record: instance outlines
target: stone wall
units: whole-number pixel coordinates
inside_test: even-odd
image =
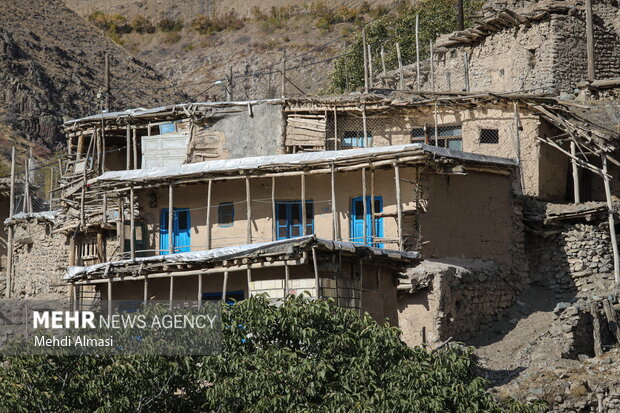
[[[28,298],[68,294],[68,287],[64,285],[63,278],[67,267],[69,251],[69,242],[66,236],[52,233],[53,227],[49,221],[26,220],[14,224],[13,274],[12,291],[11,296],[15,298]]]
[[[605,290],[609,290],[613,282],[613,263],[608,225],[604,223],[582,223],[566,224],[552,228],[548,228],[543,232],[528,232],[526,238],[527,251],[532,281],[541,285],[550,287],[557,292],[583,292]]]

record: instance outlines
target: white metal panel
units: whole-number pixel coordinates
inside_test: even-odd
[[[142,156],[142,169],[158,167],[176,166],[181,165],[185,162],[187,155],[187,149],[189,141],[189,134],[166,134],[164,135],[143,136],[141,140]]]

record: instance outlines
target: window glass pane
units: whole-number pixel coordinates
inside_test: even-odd
[[[286,226],[287,222],[287,205],[284,203],[277,203],[277,213],[278,225]]]
[[[307,201],[306,204],[306,221],[309,222],[312,220],[313,220],[314,215],[313,208],[313,202],[311,201]]]
[[[375,212],[382,212],[381,200],[375,199]]]
[[[355,206],[354,204],[355,210],[355,215],[357,219],[363,219],[363,203],[360,201],[355,201]]]
[[[287,229],[286,226],[283,226],[278,229],[278,238],[286,238],[288,237],[287,233]]]
[[[450,149],[462,151],[462,139],[450,139],[448,142],[448,148]]]
[[[159,125],[160,133],[161,134],[173,133],[176,132],[176,126],[174,123],[170,122],[171,123],[166,123]]]
[[[297,225],[291,227],[291,237],[296,237],[301,236],[301,227]]]
[[[291,220],[292,225],[298,225],[300,224],[301,216],[301,205],[295,203],[290,206],[291,214],[290,220]]]
[[[440,126],[438,129],[438,135],[441,136],[461,136],[461,127],[459,126]]]
[[[223,227],[228,226],[232,226],[234,222],[234,204],[231,202],[224,202],[219,204],[218,211],[218,224]]]

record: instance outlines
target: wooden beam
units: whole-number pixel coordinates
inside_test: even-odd
[[[337,241],[338,233],[338,219],[336,203],[335,180],[335,167],[333,163],[331,165],[331,200],[332,206],[331,204],[332,210],[332,239]]]
[[[228,271],[224,271],[223,279],[222,294],[222,301],[226,301],[227,286],[228,276]]]
[[[574,203],[580,203],[580,184],[578,166],[575,160],[577,157],[576,150],[576,146],[575,142],[571,141],[570,144],[571,161],[572,169],[573,185],[574,199]]]
[[[400,172],[398,164],[394,163],[395,179],[396,194],[397,212],[397,222],[398,232],[399,246],[399,250],[403,251],[403,244],[402,221],[403,221],[402,214],[401,194],[400,181]]]
[[[173,254],[174,252],[173,236],[174,218],[174,209],[173,205],[174,205],[173,201],[174,197],[173,185],[171,183],[169,186],[168,202],[169,200],[168,223],[167,229],[168,233],[168,254]]]
[[[603,352],[601,340],[601,332],[600,317],[598,309],[598,302],[592,302],[590,306],[590,310],[592,318],[593,334],[593,345],[595,356],[599,357],[599,356],[603,355]]]
[[[172,305],[174,293],[174,277],[172,276],[170,276],[169,287],[169,303],[170,309],[172,309]]]
[[[289,293],[289,283],[290,273],[288,264],[285,262],[284,264],[285,274],[284,293],[285,297],[288,297]]]
[[[362,105],[362,115],[363,129],[364,141],[364,145],[365,147],[369,147],[369,140],[367,126],[367,122],[365,105]]]
[[[248,267],[246,271],[247,281],[248,299],[251,295],[251,289],[252,275],[252,271],[250,267]]]
[[[131,168],[131,126],[128,124],[126,127],[126,170],[130,170]]]
[[[306,177],[305,173],[301,175],[301,204],[302,224],[302,228],[301,235],[307,235],[306,231],[307,223],[306,212],[307,214],[306,201]]]
[[[417,90],[419,91],[421,88],[420,81],[421,83],[420,62],[420,56],[419,33],[419,14],[416,13],[415,26],[415,32],[416,54],[416,80]]]
[[[618,343],[620,343],[620,327],[618,324],[618,318],[616,314],[615,310],[608,299],[604,299],[602,302],[604,311],[606,316],[609,329],[612,334]]]
[[[135,209],[134,205],[135,201],[135,192],[133,187],[131,187],[130,192],[130,257],[133,262],[136,256],[135,247],[135,216],[134,218]]]
[[[367,245],[367,206],[366,199],[367,195],[366,176],[366,169],[362,167],[361,173],[362,171],[362,194],[363,216],[363,237],[361,245]],[[352,241],[355,242],[355,240]]]
[[[609,175],[607,173],[607,159],[604,153],[601,155],[602,163],[602,168],[604,183],[607,204],[608,214],[608,223],[612,247],[614,267],[614,278],[616,284],[620,284],[620,258],[615,229],[614,214],[613,203],[611,195]]]
[[[312,247],[312,254],[314,271],[315,281],[316,294],[317,301],[320,297],[320,282],[318,270],[318,262],[317,258],[316,247]]]
[[[250,182],[248,177],[246,175],[245,179],[246,189],[246,212],[247,230],[246,237],[247,245],[252,243],[252,221],[251,201]],[[249,289],[249,283],[248,286]]]
[[[376,236],[375,219],[376,210],[375,205],[375,170],[371,164],[370,170],[371,178],[371,235],[371,245],[375,246],[374,245],[374,241]]]
[[[148,275],[145,275],[144,278],[144,286],[143,284],[144,289],[143,294],[143,298],[144,304],[147,304],[148,300]]]
[[[333,111],[334,127],[334,149],[337,150],[339,149],[338,130],[337,125],[337,110],[335,106],[334,107]]]
[[[594,40],[593,21],[592,0],[585,0],[586,22],[586,30],[587,52],[588,80],[593,81],[595,80],[595,73],[594,50]]]
[[[272,229],[272,241],[275,241],[277,238],[277,225],[276,202],[276,192],[275,186],[276,178],[272,176],[271,181],[271,207]]]
[[[203,274],[198,274],[198,284],[197,299],[198,307],[200,307],[202,302],[202,298],[203,280]]]
[[[400,90],[404,90],[405,86],[404,85],[404,75],[403,66],[400,47],[399,43],[396,43],[396,47],[398,63],[399,75],[399,80],[398,89]]]
[[[212,247],[212,238],[211,215],[211,209],[212,189],[212,185],[213,181],[210,179],[208,182],[207,199],[206,222],[206,247],[209,251]]]
[[[138,160],[137,141],[137,129],[134,128],[133,131],[133,169],[138,169]]]
[[[111,278],[107,278],[107,293],[108,309],[107,307],[108,313],[108,317],[111,317],[113,308],[112,307],[112,301],[113,297],[112,292],[112,282]]]

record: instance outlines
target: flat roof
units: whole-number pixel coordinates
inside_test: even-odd
[[[104,183],[120,183],[143,182],[171,179],[194,178],[222,175],[240,171],[249,172],[255,171],[272,172],[282,172],[286,170],[298,170],[303,167],[318,166],[328,166],[333,163],[340,165],[362,161],[398,160],[416,155],[425,156],[429,159],[446,158],[463,163],[470,162],[496,166],[506,169],[516,166],[516,160],[508,158],[489,156],[442,148],[419,143],[411,144],[331,151],[305,152],[294,154],[285,154],[210,161],[186,164],[172,167],[160,167],[144,169],[116,171],[109,171],[89,181],[89,184]]]
[[[94,279],[113,277],[115,267],[137,266],[149,264],[206,264],[239,258],[254,257],[279,253],[293,252],[294,248],[305,250],[315,246],[325,250],[342,251],[357,255],[369,255],[375,257],[380,257],[397,262],[416,262],[420,260],[420,253],[413,251],[401,251],[378,248],[341,241],[336,241],[318,238],[315,234],[282,240],[218,248],[204,251],[188,252],[147,257],[139,257],[134,260],[123,260],[96,264],[89,266],[75,266],[69,267],[64,277],[69,282],[86,278]],[[131,275],[126,278],[131,280]]]

